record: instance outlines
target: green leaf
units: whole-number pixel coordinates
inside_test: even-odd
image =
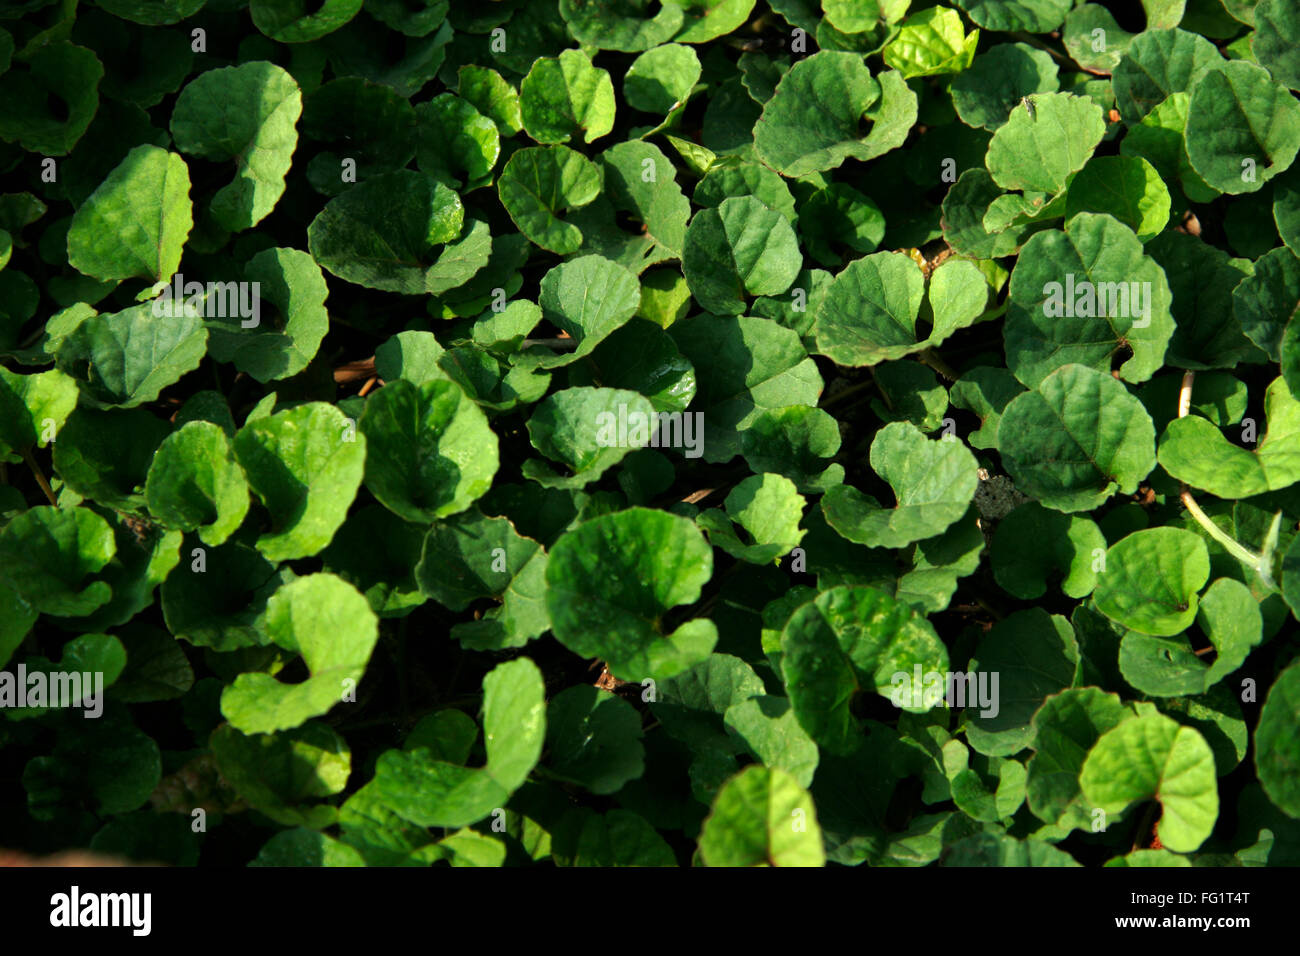
[[[640,289],[636,278],[629,270],[601,256],[588,255],[562,263],[549,270],[542,279],[539,300],[545,318],[566,332],[578,345],[573,351],[559,356],[540,355],[525,362],[530,366],[551,368],[570,364],[591,353],[600,342],[634,316],[640,304]],[[600,295],[592,295],[592,289],[600,289]]]
[[[345,740],[327,725],[311,721],[288,732],[247,736],[230,725],[222,725],[213,732],[209,743],[222,777],[248,804],[284,826],[329,827],[336,821],[337,812],[333,806],[310,803],[315,799],[328,797],[344,791],[351,771],[351,755]]]
[[[601,867],[640,866],[668,867],[678,865],[673,851],[646,819],[631,811],[609,810],[603,816],[585,808],[567,812],[556,828],[551,848],[556,864],[560,866],[597,866]]]
[[[1133,715],[1117,694],[1107,693],[1096,687],[1069,688],[1048,697],[1033,716],[1034,753],[1027,764],[1026,797],[1029,808],[1040,820],[1056,826],[1091,830],[1094,817],[1081,789],[1079,778],[1089,752],[1102,735]]]
[[[1160,638],[1133,631],[1125,634],[1120,644],[1119,666],[1126,682],[1151,697],[1175,697],[1204,694],[1224,677],[1238,669],[1262,637],[1262,620],[1259,607],[1247,586],[1232,578],[1220,578],[1200,597],[1196,617],[1197,625],[1209,639],[1216,653],[1214,662],[1208,665],[1194,653],[1186,638]]]
[[[229,541],[219,548],[188,550],[186,563],[167,576],[161,587],[162,612],[168,628],[176,637],[195,645],[222,651],[267,644],[268,640],[263,631],[263,617],[268,599],[283,584],[294,579],[293,572],[287,568],[279,570],[252,548]]]
[[[699,852],[704,865],[716,867],[754,866],[824,866],[826,856],[811,796],[785,771],[756,765],[747,768],[729,780],[718,792],[708,817],[702,825],[699,838]]]
[[[183,649],[173,637],[161,629],[149,628],[135,631],[124,635],[125,652],[129,665],[114,686],[114,697],[129,703],[180,699],[194,687],[195,675]]]
[[[1255,29],[1251,46],[1258,63],[1267,69],[1276,81],[1293,90],[1300,87],[1300,12],[1291,4],[1277,0],[1261,0],[1254,9]]]
[[[86,275],[105,282],[143,276],[165,284],[176,271],[193,224],[189,172],[184,160],[179,155],[149,144],[133,148],[74,214],[67,236],[68,263]]]
[[[713,570],[712,549],[690,520],[665,512],[638,507],[591,519],[561,536],[553,545],[546,571],[546,600],[556,638],[576,654],[604,659],[612,674],[625,680],[667,679],[707,657],[716,642],[717,632],[712,620],[692,619],[671,630],[662,621],[664,613],[677,605],[694,603]]]
[[[603,339],[600,345],[589,354],[589,362],[578,363],[569,369],[569,382],[573,385],[599,384],[638,392],[648,398],[657,412],[683,411],[694,398],[697,388],[694,370],[690,362],[681,355],[671,337],[656,324],[642,319],[634,318]]]
[[[883,58],[886,65],[898,71],[905,79],[943,74],[959,74],[971,65],[979,39],[978,28],[966,34],[959,14],[950,8],[933,7],[909,16],[900,26],[897,33],[884,49]]]
[[[965,729],[971,748],[987,756],[1010,756],[1035,745],[1033,717],[1049,696],[1073,686],[1080,664],[1080,650],[1072,627],[1066,619],[1037,607],[1013,613],[995,624],[980,641],[970,661],[969,671],[978,677],[988,675],[992,706],[981,707],[983,700],[972,703],[970,690],[966,690]]]
[[[61,734],[52,755],[37,757],[28,762],[22,776],[29,812],[36,821],[48,822],[87,806],[104,816],[128,813],[145,805],[161,780],[161,754],[156,742],[136,727],[127,714],[111,705],[101,718],[83,722],[75,734]]]
[[[1024,43],[1004,43],[993,46],[973,59],[969,66],[954,77],[950,86],[954,108],[965,124],[994,131],[1006,122],[1013,108],[1027,95],[1055,93],[1059,88],[1057,64],[1047,52]]]
[[[520,149],[511,155],[498,179],[498,192],[502,204],[514,223],[529,240],[546,250],[563,255],[577,251],[583,245],[583,234],[578,227],[559,218],[561,212],[582,207],[590,203],[600,195],[603,184],[602,169],[575,151],[563,146]]]
[[[994,181],[1005,190],[1036,191],[1056,195],[1067,186],[1071,175],[1084,167],[1105,133],[1105,122],[1100,107],[1089,98],[1066,93],[1053,92],[1031,95],[1036,114],[1032,118],[1022,104],[1013,109],[1007,121],[995,131],[988,147],[986,165]]]
[[[1288,487],[1300,479],[1300,448],[1296,445],[1300,430],[1300,404],[1281,377],[1268,386],[1265,397],[1265,417],[1267,431],[1256,450],[1250,451],[1228,441],[1219,429],[1197,414],[1172,420],[1159,441],[1159,459],[1161,466],[1175,478],[1222,498],[1238,499]]]
[[[1073,179],[1068,187],[1065,216],[1068,221],[1081,212],[1109,214],[1135,232],[1139,240],[1144,242],[1160,233],[1169,221],[1170,211],[1169,192],[1154,167],[1141,157],[1108,156],[1092,158]]]
[[[638,110],[658,115],[667,115],[686,101],[701,76],[700,60],[692,48],[675,43],[669,43],[648,50],[637,57],[629,68],[624,78],[623,93],[629,105]]]
[[[777,562],[799,544],[804,532],[798,528],[806,502],[789,479],[774,474],[761,474],[744,479],[730,492],[724,502],[725,514],[715,509],[702,513],[697,519],[700,527],[707,531],[711,542],[733,556],[749,563],[760,564]]]
[[[29,375],[18,375],[0,367],[0,455],[14,462],[18,461],[18,455],[35,447],[45,447],[53,441],[77,403],[77,389],[75,381],[57,369]]]
[[[20,513],[0,529],[0,576],[29,605],[38,612],[58,616],[88,615],[111,598],[111,587],[103,581],[86,581],[112,560],[117,549],[109,524],[96,513],[84,508],[63,509],[49,506],[37,506]]]
[[[1177,183],[1187,197],[1199,202],[1209,202],[1218,194],[1207,185],[1192,167],[1186,153],[1184,135],[1187,122],[1190,97],[1185,91],[1172,94],[1131,127],[1121,143],[1121,154],[1145,157],[1157,170],[1166,184]]]
[[[958,772],[951,780],[951,789],[954,802],[966,815],[981,822],[992,823],[1009,819],[1025,801],[1026,770],[1024,764],[1016,760],[976,755],[971,766]]]
[[[283,43],[306,43],[320,38],[341,28],[360,12],[364,0],[326,0],[319,8],[299,0],[250,0],[250,12],[254,25],[265,35]]]
[[[638,393],[621,389],[577,387],[555,392],[539,403],[527,424],[531,444],[545,456],[565,466],[572,474],[560,475],[540,461],[525,462],[522,473],[548,487],[581,487],[600,478],[607,470],[620,462],[631,450],[668,441],[651,401]]]
[[[1186,151],[1192,166],[1211,188],[1230,194],[1256,192],[1269,180],[1289,167],[1300,150],[1300,105],[1286,88],[1274,82],[1265,70],[1253,64],[1237,60],[1204,74],[1192,87],[1186,134]]]
[[[1035,839],[1020,840],[1006,834],[993,832],[983,832],[957,842],[948,847],[941,865],[954,867],[1077,867],[1081,865],[1067,853],[1048,843]]]
[[[253,311],[256,324],[246,325],[247,319],[228,306],[219,310],[225,316],[208,316],[206,322],[209,332],[209,354],[218,361],[228,361],[260,382],[289,378],[304,370],[315,356],[329,327],[329,319],[325,304],[328,288],[321,270],[311,256],[299,250],[273,247],[258,253],[249,259],[244,271],[249,283],[255,283]],[[269,304],[271,308],[266,325],[262,325],[262,309]]]
[[[278,831],[263,846],[259,853],[248,865],[252,867],[359,867],[365,865],[364,857],[354,848],[317,831],[305,828]]]
[[[767,767],[789,773],[800,786],[807,787],[812,783],[819,757],[816,744],[799,723],[788,699],[761,694],[729,705],[724,715],[724,721],[729,731],[744,743],[745,748]]]
[[[682,26],[684,22],[683,4],[650,0],[560,0],[559,11],[570,33],[581,44],[603,50],[634,52],[648,49],[669,40]],[[651,17],[651,9],[659,7]]]
[[[426,600],[415,581],[414,570],[420,557],[424,529],[404,521],[380,505],[371,504],[354,511],[321,554],[326,570],[336,573],[363,592],[379,617],[401,617]],[[375,540],[383,540],[386,547],[377,550],[372,546]]]
[[[816,193],[800,211],[798,221],[799,229],[811,255],[823,264],[834,267],[842,261],[836,247],[844,246],[856,252],[869,253],[875,251],[883,238],[885,230],[885,219],[878,206],[868,197],[845,184],[833,183],[827,188]]]
[[[53,458],[55,469],[68,487],[79,494],[105,505],[132,511],[143,510],[144,500],[142,496],[151,460],[158,445],[169,433],[168,425],[143,409],[101,412],[81,407],[71,415],[54,447]]]
[[[1002,460],[1017,489],[1054,510],[1068,512],[1092,510],[1116,493],[1131,494],[1155,466],[1155,439],[1153,423],[1140,402],[1110,375],[1079,365],[1065,365],[1045,377],[1034,390],[1017,396],[1005,407],[998,430]]]
[[[445,93],[417,106],[415,110],[418,124],[418,164],[423,171],[452,188],[474,189],[490,183],[492,171],[500,155],[500,133],[496,124],[489,118],[483,115],[468,101],[450,93]]]
[[[17,141],[25,150],[50,156],[66,156],[86,133],[99,106],[98,88],[105,71],[96,54],[89,49],[64,42],[47,42],[40,45],[26,58],[27,62],[10,68],[0,76],[0,139],[10,142]]]
[[[818,350],[839,365],[854,366],[873,365],[885,360],[898,358],[926,347],[926,341],[918,341],[916,323],[921,307],[925,283],[924,276],[917,264],[902,252],[879,252],[851,262],[832,282],[816,314],[814,332]]]
[[[402,818],[420,826],[460,827],[474,823],[507,804],[512,793],[522,785],[541,755],[547,732],[545,690],[541,673],[529,658],[520,658],[497,666],[483,678],[483,724],[487,763],[483,768],[473,769],[433,758],[427,750],[388,751],[379,758],[374,778],[378,796],[389,809]]]
[[[980,418],[981,428],[967,436],[967,441],[972,448],[985,449],[998,447],[997,435],[1002,414],[1011,400],[1025,390],[1010,371],[1000,367],[979,366],[965,372],[949,391],[949,398],[953,406],[971,411]]]
[[[1154,29],[1142,32],[1133,39],[1113,74],[1113,84],[1117,108],[1126,123],[1133,124],[1140,121],[1171,95],[1190,91],[1194,84],[1208,72],[1223,69],[1224,61],[1211,41],[1200,35],[1176,29]]]
[[[366,440],[365,477],[366,487],[391,511],[408,521],[424,524],[465,510],[488,490],[498,467],[497,439],[481,409],[453,382],[441,380],[416,385],[400,379],[383,387],[368,400],[358,425]]]
[[[906,605],[872,587],[837,587],[821,592],[815,600],[795,610],[781,634],[782,668],[790,701],[801,727],[825,750],[838,755],[850,755],[861,743],[861,731],[850,707],[854,692],[873,690],[908,712],[925,712],[939,702],[922,691],[928,674],[948,671],[948,651],[926,619]]]
[[[6,665],[39,617],[39,612],[26,603],[16,592],[8,586],[0,587],[0,628],[0,667]]]
[[[675,170],[668,159],[656,145],[641,141],[632,141],[611,147],[600,156],[600,164],[604,173],[605,195],[572,215],[572,222],[583,232],[583,249],[603,255],[638,273],[654,262],[681,257],[691,205],[675,182]],[[639,231],[629,232],[624,218],[642,224]]]
[[[439,270],[456,256],[455,241],[462,236],[464,209],[458,196],[443,184],[426,175],[402,169],[361,182],[330,201],[308,227],[310,253],[327,271],[349,282],[369,288],[414,295],[441,291]],[[478,266],[486,264],[486,253]]]
[[[131,408],[156,400],[160,392],[198,367],[206,351],[208,333],[201,318],[187,311],[175,318],[161,319],[155,315],[153,304],[145,303],[117,313],[94,315],[86,319],[63,339],[56,354],[56,363],[60,369],[79,382],[82,396],[95,408]]]
[[[759,163],[729,161],[711,167],[697,185],[693,197],[694,203],[706,207],[717,207],[726,199],[732,197],[752,196],[768,207],[781,213],[793,223],[798,219],[795,200],[784,180],[772,169]]]
[[[682,267],[692,294],[702,307],[716,314],[740,314],[746,311],[746,296],[777,295],[790,288],[803,265],[795,232],[787,219],[752,196],[726,198],[716,209],[708,208],[698,211],[687,229],[682,257]]]
[[[976,24],[990,31],[1020,31],[1032,33],[1048,33],[1060,26],[1071,6],[1069,0],[958,0],[958,6],[967,13]]]
[[[730,33],[739,28],[749,16],[755,4],[755,0],[677,0],[678,5],[682,7],[685,14],[684,26],[674,39],[682,43],[703,43]]]
[[[816,405],[824,384],[814,362],[807,354],[796,332],[766,319],[750,317],[722,317],[705,315],[674,323],[669,331],[685,356],[694,365],[699,389],[694,405],[703,422],[703,457],[706,462],[726,462],[739,453],[743,433],[765,409],[797,405]]]
[[[1240,281],[1232,291],[1232,311],[1245,335],[1272,360],[1280,361],[1282,343],[1287,327],[1300,309],[1300,259],[1287,248],[1279,247],[1268,252],[1255,261],[1253,273]]]
[[[485,66],[466,64],[459,68],[457,94],[468,101],[481,113],[494,121],[503,136],[510,137],[522,131],[522,119],[517,90],[495,70]]]
[[[1078,599],[1090,594],[1098,580],[1098,566],[1106,551],[1106,540],[1097,525],[1089,518],[1062,514],[1047,509],[1037,502],[1029,502],[1016,508],[997,524],[990,548],[992,569],[999,586],[1016,597],[1026,600],[1036,600],[1046,593],[1049,576],[1066,596]]]
[[[966,445],[947,437],[932,441],[911,423],[894,422],[877,431],[870,450],[871,468],[892,487],[897,501],[895,508],[883,508],[873,499],[849,485],[837,485],[824,495],[822,505],[828,524],[849,540],[872,547],[899,547],[940,534],[966,513],[978,483],[978,463]]]
[[[1196,619],[1198,605],[1197,594],[1210,577],[1209,557],[1203,538],[1192,532],[1173,527],[1157,527],[1134,532],[1112,545],[1106,554],[1105,567],[1093,596],[1097,609],[1121,626],[1146,634],[1164,636],[1180,634]]]
[[[556,775],[585,787],[594,794],[614,794],[627,782],[641,777],[645,768],[640,714],[631,705],[609,692],[585,685],[568,687],[549,702],[547,714],[547,745],[550,755],[550,768]]]
[[[880,82],[873,78],[859,55],[837,51],[821,51],[798,61],[781,80],[754,128],[754,145],[760,158],[786,176],[801,176],[811,172],[836,168],[849,158],[867,160],[875,154],[860,133],[861,117],[881,98]]]
[[[149,469],[145,495],[150,512],[167,525],[186,531],[197,531],[205,543],[214,546],[222,544],[240,527],[249,508],[248,486],[241,468],[235,463],[226,434],[218,425],[194,420],[164,439],[157,449]]]
[[[234,182],[211,195],[211,210],[216,221],[231,232],[250,228],[267,217],[285,191],[285,181],[297,143],[296,123],[302,112],[302,98],[297,82],[287,71],[269,62],[252,62],[202,73],[182,90],[173,109],[170,129],[177,148],[187,154],[218,162],[234,161],[237,172]]]
[[[844,474],[843,466],[831,461],[840,448],[841,436],[834,418],[823,410],[805,405],[768,408],[754,418],[741,437],[742,454],[753,472],[780,474],[794,481],[797,488],[803,494],[820,493],[841,482]]]
[[[242,673],[221,694],[221,712],[234,727],[247,734],[267,734],[298,727],[311,718],[323,715],[341,701],[354,698],[354,688],[362,676],[378,638],[378,621],[363,596],[344,580],[327,573],[315,573],[283,585],[268,600],[264,621],[268,637],[285,650],[302,655],[310,676],[301,683],[287,684],[266,673]]]
[[[1293,663],[1278,676],[1268,692],[1255,733],[1255,762],[1260,781],[1273,804],[1292,818],[1300,819],[1300,791],[1297,787],[1297,769],[1300,765],[1300,735],[1296,732],[1300,721],[1300,664]]]
[[[271,561],[313,556],[326,546],[341,525],[361,483],[366,461],[366,437],[356,432],[356,423],[329,404],[312,402],[247,423],[234,437],[234,455],[246,474],[250,486],[271,513],[272,527],[257,540],[257,548]]]
[[[1169,277],[1172,300],[1171,311],[1176,325],[1164,359],[1168,365],[1192,369],[1233,368],[1256,354],[1256,349],[1246,336],[1233,310],[1233,290],[1246,273],[1242,262],[1192,236],[1173,231],[1167,231],[1148,243],[1147,250]]]
[[[83,634],[63,644],[60,662],[56,663],[38,655],[28,656],[24,664],[29,675],[39,673],[45,675],[51,706],[34,705],[29,701],[19,710],[6,715],[11,719],[18,720],[50,713],[57,707],[84,708],[83,718],[98,719],[102,716],[102,688],[113,687],[126,665],[126,652],[118,638],[102,634]],[[85,675],[78,681],[67,683],[57,675]],[[6,674],[8,685],[12,691],[12,678]],[[66,700],[58,700],[59,693],[67,695]],[[28,694],[33,692],[29,677]]]
[[[536,141],[543,144],[567,143],[573,134],[582,133],[585,142],[589,143],[609,133],[613,127],[615,104],[613,84],[607,71],[594,67],[589,57],[580,50],[565,50],[556,58],[538,58],[519,87],[523,129]]]
[[[1199,848],[1212,832],[1219,808],[1214,759],[1207,743],[1198,732],[1160,714],[1149,714],[1125,721],[1105,733],[1090,750],[1079,779],[1085,800],[1111,817],[1124,813],[1133,803],[1156,798],[1163,810],[1155,831],[1163,847],[1176,852],[1192,852]]]

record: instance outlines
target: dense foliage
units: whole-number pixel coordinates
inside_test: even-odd
[[[0,846],[38,855],[69,849],[184,864],[1253,866],[1300,864],[1300,162],[1300,5],[1294,0],[950,0],[501,0],[0,0]]]

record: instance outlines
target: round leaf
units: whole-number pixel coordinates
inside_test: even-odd
[[[948,671],[948,651],[925,618],[883,592],[869,587],[836,587],[822,592],[815,600],[795,610],[781,633],[782,668],[790,701],[800,724],[823,749],[842,756],[852,753],[862,742],[862,733],[849,707],[855,691],[873,689],[905,710],[924,713],[939,701],[925,699],[922,685],[928,674]]]
[[[482,411],[455,383],[439,379],[418,386],[402,379],[386,385],[368,399],[358,425],[366,440],[365,479],[367,488],[389,509],[409,522],[424,524],[465,510],[488,490],[498,467],[497,439]]]
[[[1110,375],[1077,365],[1065,365],[1045,377],[1033,391],[1020,394],[1005,407],[998,430],[1002,460],[1017,489],[1052,509],[1065,512],[1092,510],[1117,493],[1130,494],[1155,465],[1155,434],[1150,417],[1139,401]]]
[[[282,586],[268,601],[265,618],[267,635],[279,646],[301,655],[311,675],[302,683],[286,684],[265,673],[243,673],[221,694],[221,712],[233,726],[247,734],[271,733],[297,727],[313,717],[323,715],[342,700],[361,678],[378,637],[377,619],[364,597],[350,585],[331,574],[317,572]]]
[[[812,798],[786,771],[753,765],[731,778],[718,792],[708,817],[702,825],[699,840],[700,855],[705,865],[717,867],[748,866],[824,866],[825,852]]]
[[[149,470],[145,494],[150,511],[166,524],[188,531],[198,530],[201,540],[210,545],[220,545],[241,525],[249,507],[248,487],[242,470],[233,460],[227,435],[218,425],[194,420],[167,437],[158,447]]]
[[[1162,636],[1179,634],[1195,620],[1197,612],[1197,594],[1209,579],[1210,569],[1208,552],[1203,538],[1192,532],[1173,527],[1160,527],[1134,532],[1121,539],[1107,551],[1104,568],[1094,595],[1097,608],[1121,626],[1147,634]]]
[[[712,550],[691,521],[666,512],[642,508],[633,508],[593,519],[562,535],[552,547],[546,572],[547,604],[556,638],[576,654],[604,659],[611,672],[625,680],[666,679],[704,659],[717,641],[715,624],[705,619],[689,620],[667,634],[661,618],[668,609],[697,600],[703,585],[713,573]]]
[[[1085,800],[1110,816],[1121,814],[1134,803],[1154,798],[1160,802],[1163,812],[1155,830],[1163,847],[1176,852],[1192,852],[1199,848],[1212,832],[1219,808],[1214,759],[1208,744],[1198,732],[1160,714],[1147,714],[1124,722],[1103,734],[1088,754],[1079,779]]]

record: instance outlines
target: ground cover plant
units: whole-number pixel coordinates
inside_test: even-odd
[[[1300,864],[1300,163],[1300,4],[1294,1],[846,0],[323,0],[0,0],[0,846],[25,858],[69,851],[182,865],[496,865],[1251,866]]]

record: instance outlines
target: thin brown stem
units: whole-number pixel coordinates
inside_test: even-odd
[[[36,460],[30,447],[22,452],[22,456],[34,476],[37,483],[51,505],[58,506],[58,501],[42,470]]]
[[[956,382],[960,375],[947,364],[934,348],[926,348],[918,356],[921,362],[931,368],[944,378],[950,382]]]

